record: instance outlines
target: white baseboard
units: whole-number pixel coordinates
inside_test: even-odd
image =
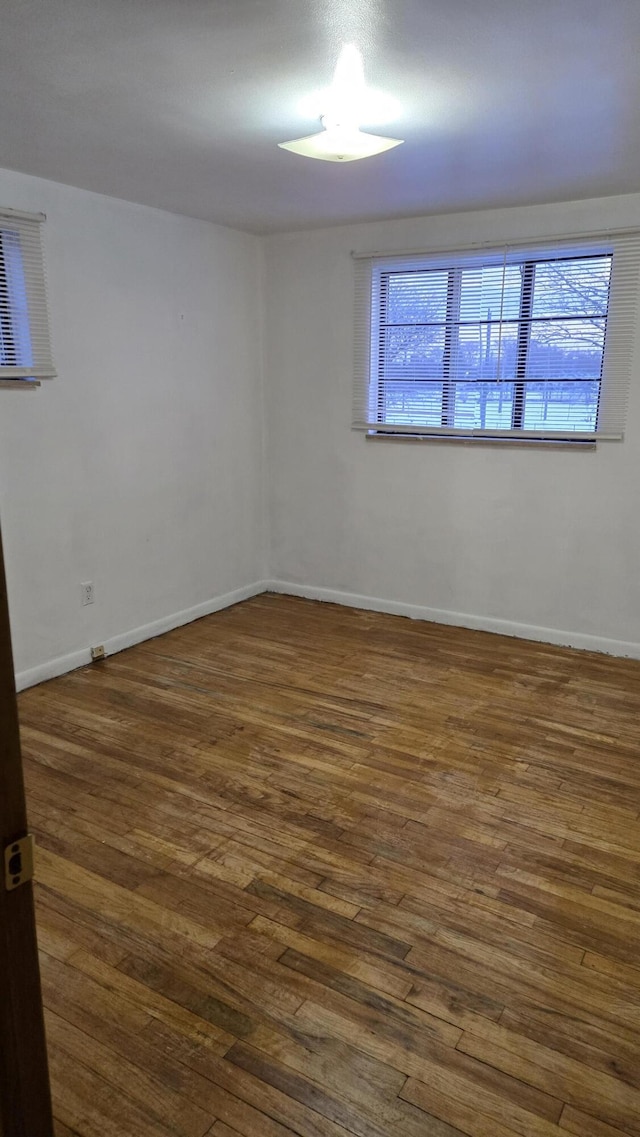
[[[448,625],[459,626],[561,646],[566,646],[618,656],[640,659],[640,643],[613,639],[582,633],[532,625],[490,617],[439,609],[342,591],[278,580],[264,580],[232,591],[192,607],[104,640],[105,654],[109,656],[173,629],[267,591],[334,603],[345,606],[381,612]],[[35,667],[16,673],[16,687],[19,691],[91,663],[90,647],[69,654],[55,658]]]
[[[107,657],[149,639],[205,616],[233,605],[267,590],[267,582],[260,581],[213,598],[200,604],[104,640],[105,653]],[[19,691],[91,663],[90,647],[55,658],[33,668],[16,673],[16,689]]]
[[[583,633],[531,625],[497,618],[434,608],[325,588],[302,585],[280,580],[264,581],[264,588],[268,591],[335,603],[340,605],[404,616],[411,618],[474,629],[561,646],[567,646],[621,657],[640,658],[640,643],[607,638]]]

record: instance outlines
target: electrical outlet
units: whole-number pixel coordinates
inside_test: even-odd
[[[81,585],[81,591],[82,605],[92,604],[94,601],[94,587],[93,582],[83,582]]]

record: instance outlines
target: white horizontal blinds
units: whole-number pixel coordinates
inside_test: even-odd
[[[378,275],[372,272],[372,262],[369,258],[355,261],[354,375],[352,420],[354,428],[367,429],[372,418],[373,424],[378,424],[377,410],[372,407],[372,416],[369,412],[370,399],[376,400],[377,373],[373,357],[376,350],[377,325],[372,316],[378,304]]]
[[[634,353],[636,346],[636,330],[640,314],[640,232],[615,238],[610,288],[610,293],[597,434],[602,437],[613,438],[623,438]]]
[[[50,378],[56,374],[51,357],[45,276],[41,240],[41,218],[0,211],[0,380],[17,380]]]
[[[358,351],[354,395],[354,427],[404,433],[562,438],[622,437],[638,298],[639,238],[634,234],[625,237],[576,239],[512,247],[400,257],[372,258],[357,262]],[[363,365],[365,333],[370,346],[368,373]],[[370,315],[365,309],[368,291]]]

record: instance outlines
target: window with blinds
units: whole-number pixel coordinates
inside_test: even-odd
[[[640,233],[610,238],[593,238],[526,246],[393,257],[364,257],[356,259],[356,367],[353,426],[373,433],[475,437],[589,440],[599,437],[622,439],[638,308],[638,281],[640,266]]]
[[[31,215],[0,209],[0,381],[27,385],[56,375],[51,356],[45,276],[41,240],[42,215]]]

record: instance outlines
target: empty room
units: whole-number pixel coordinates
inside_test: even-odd
[[[632,0],[3,0],[0,45],[0,1081],[0,1137],[640,1137],[640,3]]]

